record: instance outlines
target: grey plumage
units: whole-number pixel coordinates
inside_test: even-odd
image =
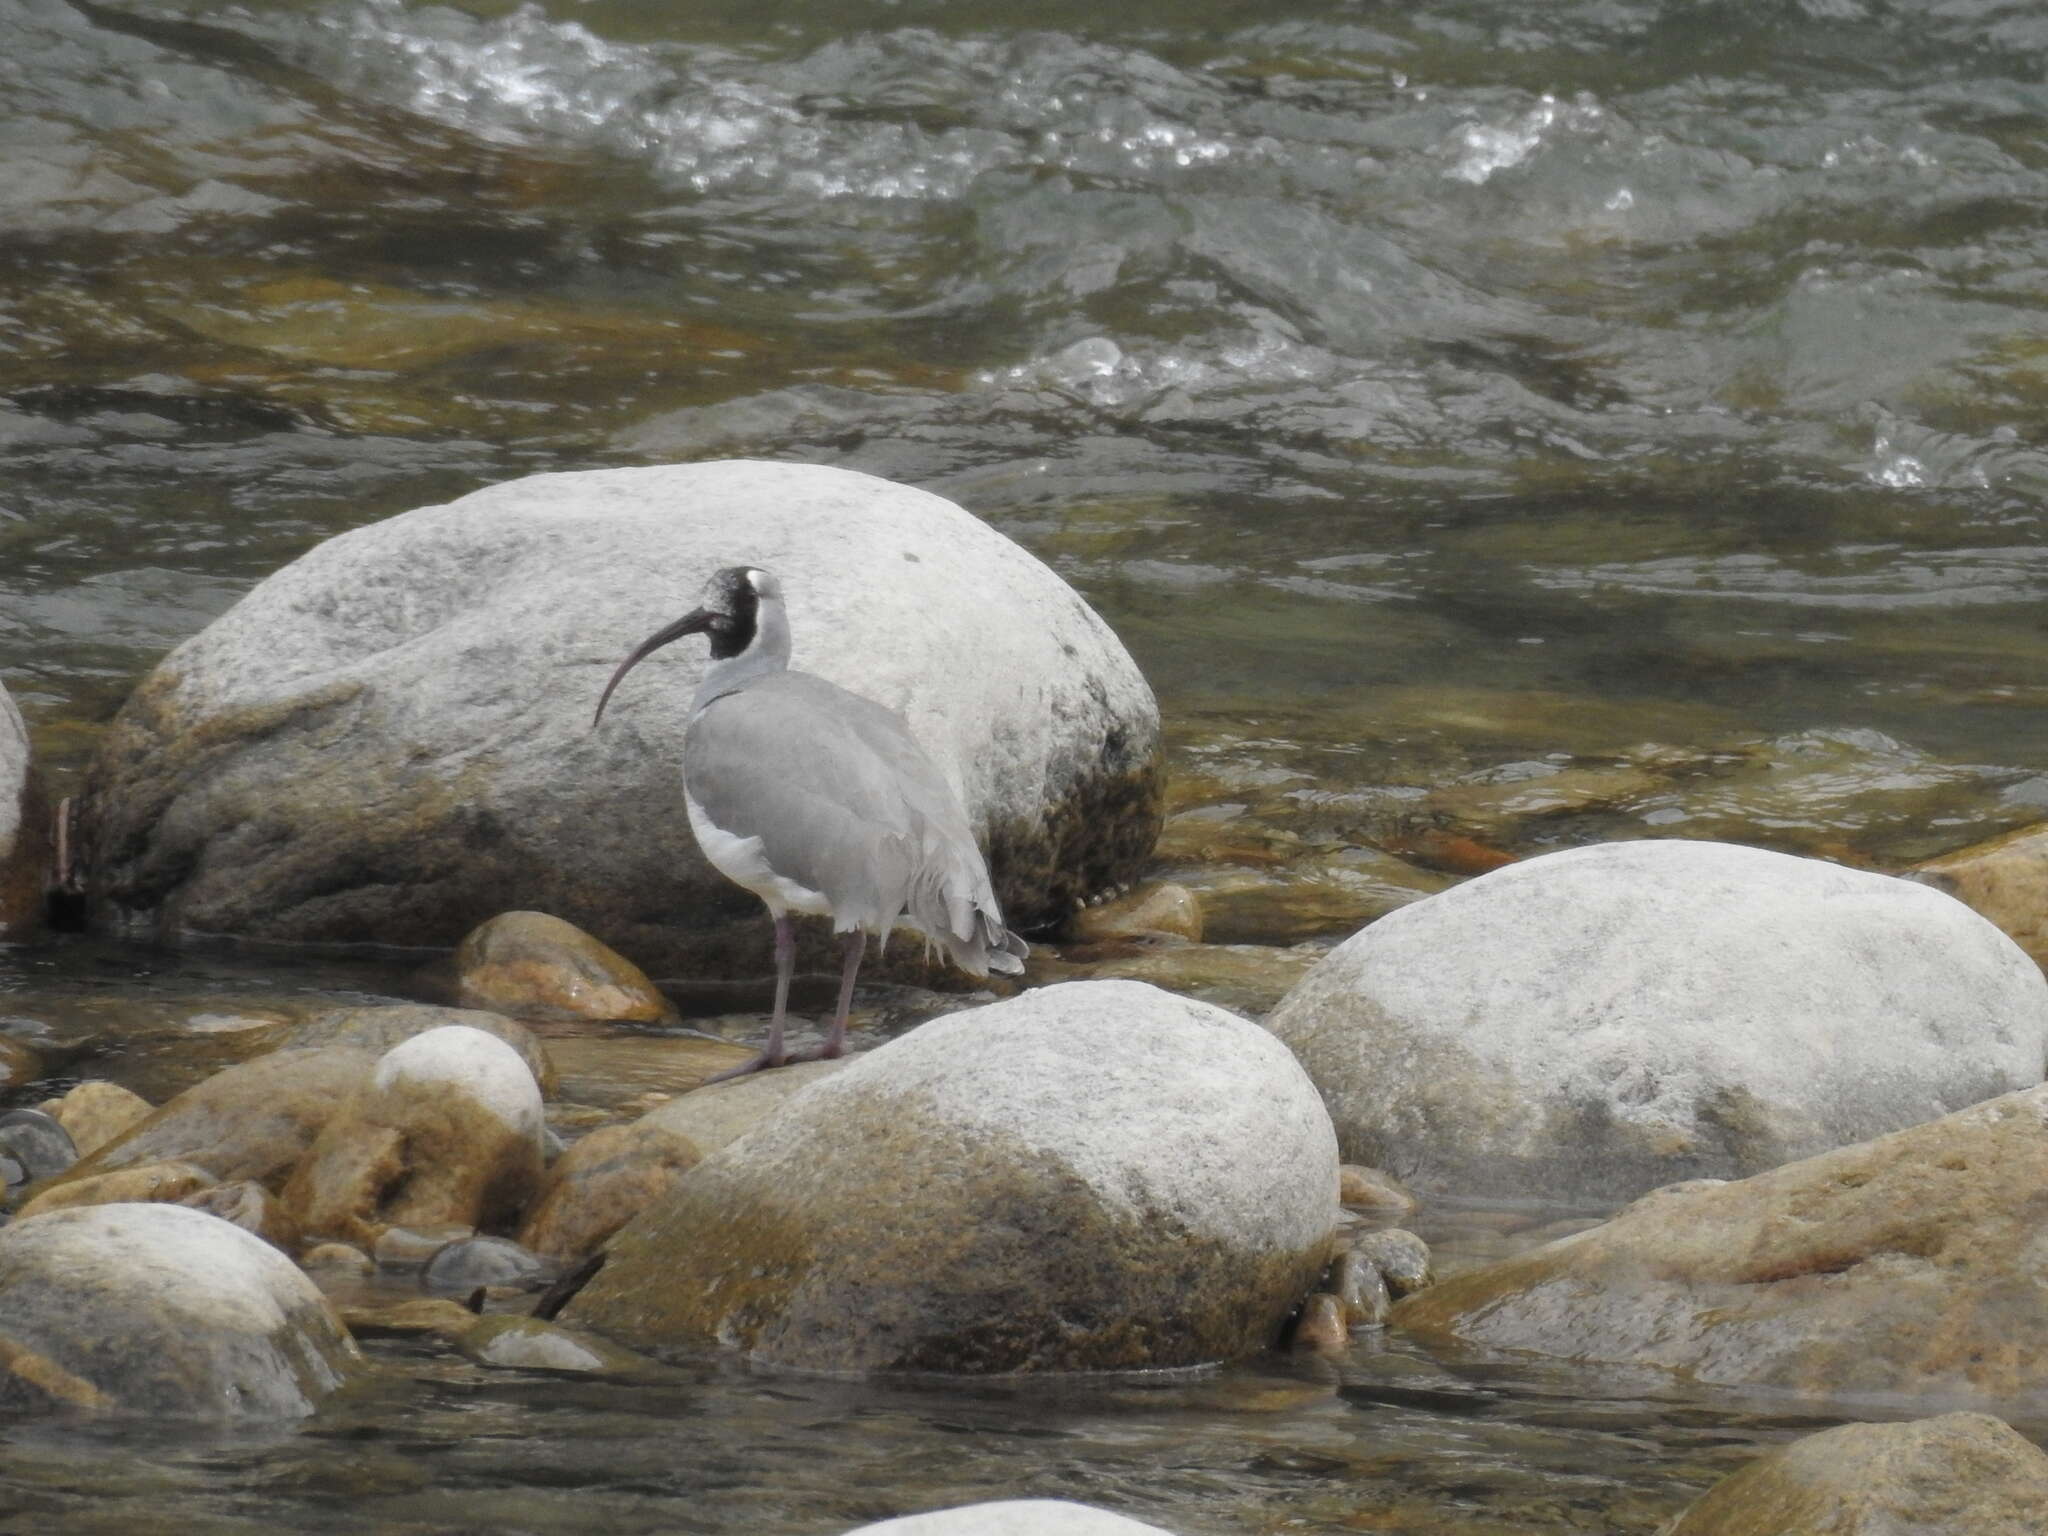
[[[692,715],[684,740],[683,767],[687,791],[713,824],[742,838],[760,838],[764,860],[778,875],[825,896],[836,933],[859,928],[883,937],[905,915],[960,968],[976,976],[1021,972],[1025,946],[1005,929],[982,858],[951,789],[896,713],[813,674],[778,670],[715,696]]]
[[[597,704],[597,720],[625,673],[652,651],[688,633],[707,633],[713,660],[692,701],[683,743],[683,798],[697,841],[714,867],[761,898],[776,922],[777,993],[767,1048],[749,1067],[781,1064],[783,1019],[794,954],[790,913],[829,915],[847,943],[838,1008],[821,1055],[838,1055],[866,934],[883,936],[907,919],[957,966],[976,976],[1021,973],[1028,946],[1005,927],[983,858],[956,796],[899,714],[813,674],[789,670],[791,640],[778,581],[757,567],[730,567],[710,579],[704,605],[646,640],[620,664]]]

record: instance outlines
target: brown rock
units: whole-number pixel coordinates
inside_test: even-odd
[[[557,1071],[548,1046],[526,1025],[498,1013],[472,1008],[449,1008],[426,1005],[404,1004],[332,1009],[321,1012],[292,1029],[282,1043],[285,1048],[341,1047],[365,1051],[379,1056],[402,1042],[432,1029],[456,1025],[477,1029],[501,1039],[518,1051],[545,1097],[553,1096],[557,1087]]]
[[[1182,885],[1170,883],[1144,884],[1118,897],[1079,909],[1067,924],[1068,937],[1079,943],[1111,942],[1135,937],[1161,935],[1198,943],[1203,938],[1203,913],[1192,892]]]
[[[337,1310],[351,1332],[359,1337],[412,1337],[435,1335],[452,1341],[461,1338],[477,1321],[477,1315],[456,1301],[436,1298],[421,1298],[397,1302],[374,1302],[341,1306]]]
[[[331,1279],[363,1279],[374,1273],[375,1265],[369,1255],[353,1245],[333,1242],[321,1242],[306,1248],[299,1256],[300,1265],[310,1274]]]
[[[1420,1207],[1417,1197],[1398,1180],[1380,1170],[1362,1165],[1346,1163],[1340,1166],[1339,1200],[1342,1205],[1386,1214],[1406,1216]]]
[[[537,1255],[564,1260],[578,1259],[594,1251],[625,1222],[670,1189],[704,1154],[695,1143],[648,1120],[594,1131],[557,1160],[548,1173],[517,1240]]]
[[[493,918],[470,931],[456,953],[460,1001],[472,1008],[489,1009],[522,1018],[618,1020],[654,1023],[673,1022],[676,1010],[638,967],[575,925],[542,912],[512,911]]]
[[[84,1081],[46,1108],[71,1136],[80,1156],[85,1158],[145,1118],[153,1111],[147,1100],[118,1084],[101,1080]]]
[[[1379,1326],[1384,1324],[1392,1305],[1391,1292],[1384,1276],[1371,1258],[1355,1249],[1350,1249],[1340,1256],[1332,1268],[1331,1281],[1333,1290],[1343,1304],[1347,1322],[1352,1326]]]
[[[1495,1264],[1454,1276],[1396,1305],[1393,1323],[1416,1334],[1574,1359],[1662,1366],[1710,1383],[1756,1385],[1818,1393],[1928,1391],[2010,1394],[2036,1386],[2048,1364],[2048,1279],[2035,1256],[2048,1209],[2048,1085],[1993,1099],[1930,1123],[1831,1151],[1745,1180],[1653,1193],[1600,1226]]]
[[[2048,970],[2048,824],[2036,824],[1920,864],[1907,877],[1940,889],[1964,902],[2013,938],[2037,964]]]
[[[2048,1522],[2048,1456],[1996,1417],[1960,1411],[1909,1423],[1852,1423],[1807,1436],[1767,1454],[1715,1486],[1664,1529],[1662,1536],[1893,1536],[1910,1531],[1945,1536],[2037,1536]]]
[[[335,1049],[283,1051],[226,1069],[178,1095],[48,1183],[50,1187],[114,1170],[170,1161],[190,1161],[224,1183],[248,1178],[274,1189],[281,1188],[333,1113],[371,1075],[376,1059],[363,1052]]]
[[[23,1219],[55,1209],[126,1202],[186,1203],[189,1195],[212,1188],[217,1181],[205,1170],[183,1161],[166,1161],[117,1170],[51,1184],[21,1206],[16,1219]]]
[[[284,1204],[308,1235],[372,1244],[387,1226],[422,1228],[452,1224],[500,1228],[513,1222],[537,1185],[541,1171],[541,1105],[538,1087],[518,1053],[498,1037],[460,1025],[434,1029],[399,1043],[378,1060],[374,1074],[333,1114],[283,1190]]]
[[[1348,1318],[1345,1305],[1341,1298],[1329,1292],[1316,1292],[1306,1299],[1292,1338],[1292,1346],[1296,1351],[1331,1356],[1341,1356],[1349,1350]]]
[[[722,1040],[685,1035],[659,1035],[635,1032],[608,1032],[559,1036],[549,1042],[550,1053],[560,1073],[560,1097],[575,1103],[616,1108],[651,1091],[678,1095],[698,1087],[715,1074],[751,1060],[756,1053],[752,1048]]]
[[[44,1068],[41,1056],[34,1048],[9,1036],[0,1035],[0,1090],[8,1090],[33,1082],[43,1075]]]
[[[1276,947],[1266,944],[1172,944],[1129,947],[1094,953],[1078,950],[1064,956],[1045,944],[1036,947],[1027,962],[1027,984],[1038,987],[1068,980],[1141,980],[1173,992],[1253,1016],[1266,1014],[1322,958],[1322,949]]]

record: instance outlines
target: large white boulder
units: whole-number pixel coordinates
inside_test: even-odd
[[[845,1536],[1146,1536],[1169,1536],[1165,1529],[1098,1508],[1066,1500],[1022,1499],[987,1502],[904,1516],[859,1527]]]
[[[705,577],[722,565],[757,562],[781,576],[795,633],[795,663],[898,709],[962,793],[1012,925],[1029,927],[1071,909],[1075,899],[1134,874],[1159,826],[1159,727],[1153,695],[1114,635],[1066,584],[1026,551],[942,497],[852,472],[794,464],[738,461],[534,476],[331,538],[266,580],[146,678],[111,727],[88,781],[83,830],[95,916],[119,928],[229,932],[285,940],[448,944],[513,903],[571,920],[648,966],[767,965],[760,907],[702,861],[684,816],[677,760],[687,704],[705,661],[702,643],[673,645],[636,672],[593,733],[590,715],[612,666],[637,642],[697,604]]]
[[[2012,940],[1959,902],[1915,883],[1757,849],[1705,842],[1643,841],[1571,849],[1503,868],[1387,916],[1337,947],[1289,993],[1267,1022],[1301,1059],[1329,1105],[1346,1159],[1387,1169],[1427,1189],[1491,1196],[1610,1201],[1693,1176],[1737,1177],[1923,1121],[2041,1080],[2048,1043],[2048,981]]]
[[[0,1231],[0,1408],[114,1411],[161,1415],[271,1419],[304,1415],[361,1366],[356,1347],[313,1281],[270,1245],[220,1217],[173,1204],[111,1204],[54,1211],[22,1219]]]
[[[769,1362],[815,1369],[992,1372],[1177,1367],[1263,1348],[1327,1266],[1337,1212],[1336,1141],[1314,1089],[1290,1055],[1259,1027],[1214,1007],[1128,981],[1055,986],[931,1022],[806,1086],[754,1129],[705,1159],[612,1239],[606,1264],[562,1316],[640,1349],[723,1344]]]

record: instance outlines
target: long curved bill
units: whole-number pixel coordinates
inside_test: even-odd
[[[647,638],[619,664],[602,693],[593,716],[592,729],[599,724],[607,702],[628,671],[639,662],[658,649],[684,636],[708,630],[717,616],[711,609],[700,607]]]

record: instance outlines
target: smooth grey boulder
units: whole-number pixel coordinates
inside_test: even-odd
[[[1055,986],[930,1022],[802,1088],[757,1128],[710,1155],[613,1237],[606,1263],[561,1316],[640,1350],[719,1343],[768,1362],[813,1369],[1002,1372],[1178,1367],[1226,1358],[1265,1347],[1329,1262],[1337,1212],[1335,1138],[1311,1083],[1271,1036],[1235,1015],[1131,981]]]
[[[35,781],[27,725],[4,685],[0,683],[0,942],[23,937],[40,925],[49,858],[43,803]]]
[[[858,1527],[845,1536],[1138,1536],[1142,1533],[1170,1536],[1166,1529],[1091,1506],[1065,1500],[1031,1499],[994,1501],[904,1516]]]
[[[313,1281],[268,1244],[226,1220],[179,1205],[109,1204],[50,1212],[17,1221],[0,1232],[0,1407],[12,1410],[85,1410],[225,1418],[302,1417],[360,1366],[361,1355]]]
[[[1383,1168],[1427,1190],[1496,1197],[1612,1202],[1685,1178],[1742,1176],[1923,1121],[2041,1080],[2048,1047],[2048,980],[2008,937],[1963,904],[1921,885],[1808,859],[1713,842],[1646,841],[1582,847],[1508,866],[1385,917],[1334,949],[1284,998],[1267,1023],[1298,1055],[1327,1101],[1347,1160]]]
[[[760,903],[715,874],[699,854],[684,814],[676,759],[687,705],[706,658],[702,644],[671,646],[634,674],[594,732],[590,715],[612,667],[637,642],[697,604],[703,580],[718,566],[755,561],[781,576],[795,632],[795,663],[896,708],[962,793],[1012,925],[1033,928],[1137,870],[1159,829],[1161,782],[1157,704],[1120,642],[1069,586],[1023,549],[942,497],[856,473],[796,464],[739,461],[531,476],[331,538],[271,577],[159,665],[121,710],[90,771],[81,830],[95,920],[131,932],[212,931],[291,941],[375,941],[448,946],[514,901],[575,923],[648,967],[762,971],[769,955]]]

